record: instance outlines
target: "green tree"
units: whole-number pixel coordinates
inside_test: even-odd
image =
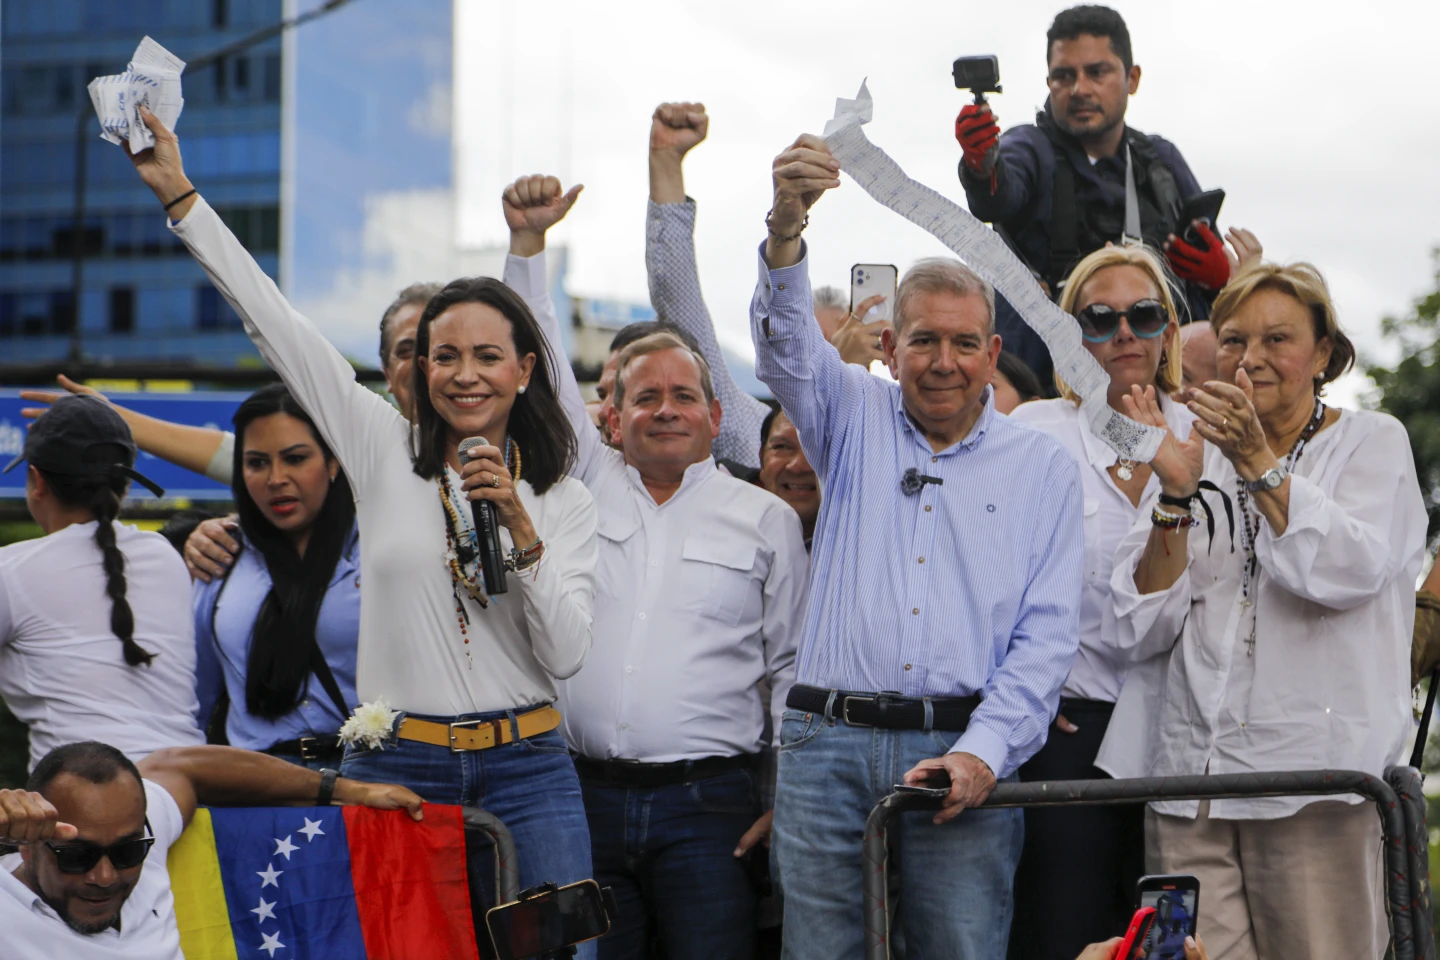
[[[1381,325],[1384,336],[1399,341],[1402,358],[1394,368],[1367,364],[1367,372],[1381,392],[1380,408],[1399,419],[1407,429],[1429,518],[1427,536],[1433,539],[1440,530],[1440,348],[1440,252],[1438,246],[1432,250],[1434,289],[1414,302],[1411,312],[1400,318],[1386,317]]]

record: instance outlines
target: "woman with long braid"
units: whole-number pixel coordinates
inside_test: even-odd
[[[5,470],[27,461],[27,506],[46,536],[0,548],[0,693],[16,716],[30,726],[31,766],[57,746],[76,741],[105,740],[136,761],[163,747],[203,743],[195,721],[195,657],[189,579],[182,560],[163,537],[115,522],[130,480],[135,479],[158,494],[164,492],[132,469],[137,452],[128,427],[106,402],[87,396],[67,396],[59,400],[29,431],[23,452]]]

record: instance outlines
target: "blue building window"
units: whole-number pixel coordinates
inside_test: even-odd
[[[196,288],[196,327],[203,331],[214,331],[242,329],[243,325],[238,315],[213,286],[205,285]]]

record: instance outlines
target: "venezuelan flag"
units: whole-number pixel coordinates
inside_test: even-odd
[[[466,868],[463,820],[460,807],[426,805],[424,820],[416,824],[403,812],[352,807],[282,808],[200,808],[168,858],[182,947],[187,960],[353,960],[478,960]]]

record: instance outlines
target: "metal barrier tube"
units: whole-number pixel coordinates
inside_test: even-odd
[[[479,829],[491,837],[495,846],[497,903],[507,903],[518,899],[520,890],[518,868],[518,858],[512,834],[499,819],[487,811],[474,807],[465,807],[462,812],[465,823]]]
[[[1411,905],[1423,903],[1413,897],[1405,815],[1394,791],[1384,780],[1362,772],[1325,770],[1176,777],[1004,783],[995,787],[983,807],[1035,807],[1074,804],[1092,805],[1181,800],[1208,800],[1289,796],[1360,795],[1377,805],[1384,832],[1385,871],[1395,960],[1417,960],[1417,940]],[[890,794],[875,807],[868,818],[863,842],[865,934],[865,960],[889,960],[885,870],[887,826],[901,812],[939,809],[940,801],[906,794]],[[1433,938],[1422,931],[1418,943],[1420,960],[1435,960]],[[1422,919],[1428,933],[1429,916]]]

